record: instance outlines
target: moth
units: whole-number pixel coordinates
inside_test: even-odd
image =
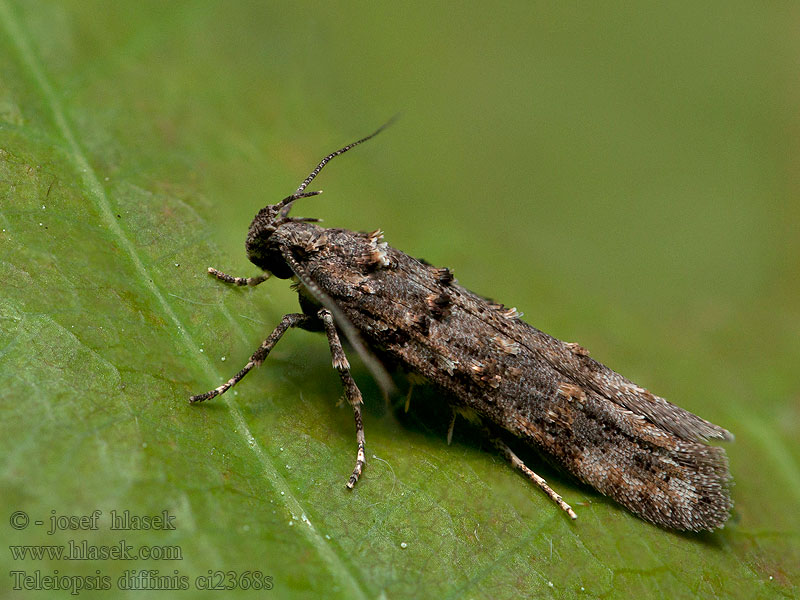
[[[480,424],[503,455],[575,520],[575,511],[515,454],[503,438],[517,437],[583,482],[610,497],[640,517],[662,527],[690,531],[713,530],[724,525],[732,507],[727,457],[723,448],[706,444],[707,440],[733,440],[732,433],[648,391],[590,357],[588,351],[576,343],[565,343],[524,322],[516,309],[497,304],[460,286],[448,268],[437,268],[386,245],[379,230],[368,233],[319,226],[318,219],[289,216],[294,202],[321,193],[304,191],[329,161],[377,135],[388,123],[375,132],[324,157],[293,194],[260,210],[252,221],[246,239],[247,257],[264,272],[256,277],[233,277],[211,267],[208,272],[221,281],[240,286],[256,286],[271,276],[294,280],[302,312],[287,314],[236,375],[215,389],[189,398],[193,404],[223,394],[263,361],[285,332],[292,327],[325,332],[335,367],[356,420],[357,460],[346,487],[353,488],[366,465],[361,393],[353,378],[340,338],[343,334],[385,391],[394,389],[384,363],[420,376],[444,392],[454,411]]]

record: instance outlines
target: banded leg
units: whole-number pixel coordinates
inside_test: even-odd
[[[322,320],[326,333],[331,351],[333,367],[338,371],[346,396],[353,409],[355,422],[358,447],[356,465],[346,485],[349,489],[353,488],[360,476],[366,463],[365,454],[365,439],[361,407],[363,401],[361,393],[350,373],[350,366],[342,347],[331,312],[324,308],[318,312],[318,316]]]
[[[235,277],[222,272],[212,267],[208,267],[208,273],[218,279],[226,283],[241,286],[255,286],[265,281],[271,276],[268,272],[258,276],[245,278],[241,277]]]
[[[564,511],[574,520],[577,516],[571,507],[548,485],[544,479],[535,473],[525,465],[519,457],[512,451],[510,447],[497,437],[492,437],[492,442],[504,455],[511,463],[515,467],[520,470],[535,483]]]
[[[214,389],[202,394],[191,396],[189,400],[192,403],[196,403],[213,398],[223,393],[238,382],[254,367],[260,366],[263,361],[278,341],[289,328],[296,327],[304,324],[313,319],[307,315],[296,313],[284,315],[284,316],[279,324],[268,337],[262,343],[252,356],[243,369],[222,385]]]

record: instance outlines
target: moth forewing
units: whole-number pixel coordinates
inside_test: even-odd
[[[727,486],[729,478],[724,450],[698,441],[706,437],[730,438],[730,433],[648,392],[590,357],[584,348],[557,340],[522,321],[516,310],[490,302],[460,286],[452,277],[395,249],[384,246],[382,257],[375,256],[375,237],[342,230],[327,231],[328,245],[305,258],[316,284],[329,295],[370,344],[447,392],[453,405],[470,408],[493,425],[514,434],[553,459],[578,478],[626,506],[637,515],[662,526],[688,530],[711,529],[725,522],[731,506]],[[315,234],[292,232],[297,239]]]

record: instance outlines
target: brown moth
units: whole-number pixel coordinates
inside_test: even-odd
[[[378,131],[325,157],[291,196],[260,210],[251,223],[246,242],[247,256],[265,274],[250,278],[232,277],[210,267],[208,273],[227,283],[255,286],[271,276],[295,280],[302,313],[287,314],[252,356],[243,369],[223,385],[189,400],[194,403],[215,397],[230,388],[264,360],[282,335],[292,326],[326,332],[334,362],[355,415],[358,447],[356,465],[346,486],[353,488],[365,465],[365,444],[361,408],[362,396],[353,378],[338,335],[344,334],[385,391],[393,388],[391,379],[376,355],[427,380],[446,394],[455,412],[481,422],[498,448],[517,467],[545,491],[574,520],[575,512],[544,480],[528,468],[499,436],[503,431],[513,434],[590,486],[620,503],[641,518],[666,528],[695,531],[722,528],[733,506],[729,492],[730,477],[725,450],[705,443],[708,439],[733,440],[732,433],[651,393],[590,357],[579,344],[562,342],[524,322],[515,309],[496,304],[461,287],[447,268],[435,268],[385,244],[380,231],[361,233],[316,225],[314,219],[288,216],[294,201],[321,193],[303,191],[330,160],[378,134],[386,125]]]

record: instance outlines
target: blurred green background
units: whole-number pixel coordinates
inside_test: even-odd
[[[798,178],[800,10],[795,3],[567,3],[447,4],[415,3],[0,2],[0,487],[0,529],[8,545],[117,544],[180,546],[181,561],[21,559],[0,548],[0,597],[66,597],[70,592],[13,590],[21,575],[108,576],[114,597],[218,597],[196,589],[198,576],[259,571],[271,577],[275,598],[733,597],[795,597],[800,583],[800,450],[800,262]],[[729,448],[736,513],[724,531],[688,536],[654,528],[588,488],[527,457],[580,514],[573,524],[465,426],[445,445],[447,419],[434,392],[422,390],[408,415],[387,408],[364,368],[354,370],[366,398],[367,472],[353,493],[343,488],[356,452],[351,411],[336,401],[341,391],[323,338],[302,332],[289,333],[262,367],[227,396],[193,408],[185,400],[231,376],[296,300],[286,283],[273,280],[253,290],[233,290],[207,278],[209,264],[238,275],[255,274],[242,249],[247,226],[257,209],[290,194],[322,155],[369,132],[399,110],[400,121],[380,137],[333,163],[314,183],[327,193],[304,201],[294,212],[350,229],[384,229],[389,244],[453,270],[463,285],[524,311],[526,320],[549,333],[588,347],[594,357],[667,398],[735,432]],[[108,513],[127,509],[142,516],[168,510],[175,518],[175,531],[109,531]],[[118,579],[148,569],[189,585],[183,592],[118,591]],[[100,530],[46,532],[51,515],[87,515],[101,509]],[[27,529],[10,527],[14,510],[30,515]]]

